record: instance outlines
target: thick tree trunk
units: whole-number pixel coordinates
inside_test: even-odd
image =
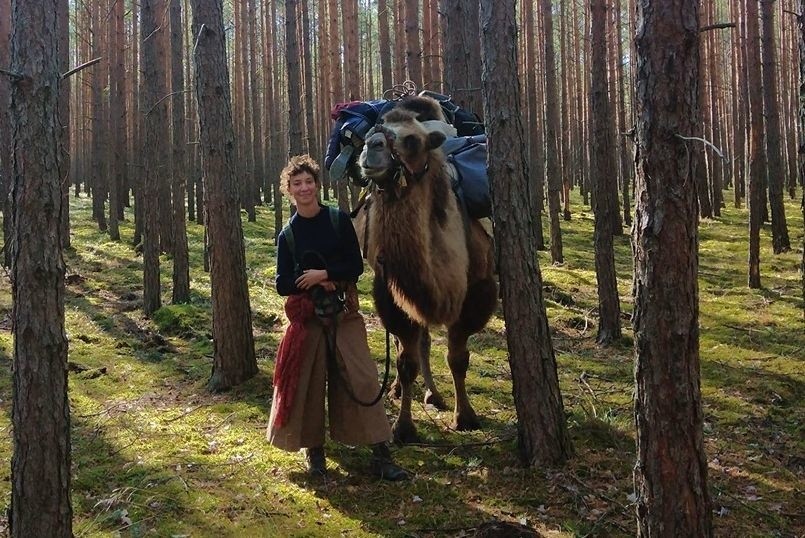
[[[572,449],[567,430],[555,359],[542,292],[542,282],[534,236],[534,214],[530,205],[528,166],[523,150],[525,143],[520,111],[516,50],[515,0],[481,0],[480,14],[483,46],[482,70],[484,111],[489,137],[489,174],[492,187],[496,242],[500,264],[500,279],[515,403],[518,417],[518,446],[521,460],[528,466],[560,464],[570,457]]]
[[[774,0],[761,0],[762,40],[761,45],[764,111],[766,140],[766,153],[768,165],[768,182],[773,252],[777,254],[790,250],[790,243],[786,221],[783,197],[785,171],[780,136],[780,122],[779,105],[780,95],[777,90],[776,59],[776,47],[774,33]]]
[[[70,83],[66,81],[60,85],[59,104],[59,111],[60,131],[59,142],[62,201],[62,210],[60,214],[60,234],[62,241],[62,247],[66,249],[71,247],[69,199],[71,158],[70,157]],[[59,38],[58,67],[60,73],[66,73],[69,69],[70,59],[69,0],[57,0],[57,34]],[[3,196],[2,180],[0,177],[0,196]],[[2,91],[0,91],[0,103],[6,103],[2,96]],[[3,33],[0,28],[0,39],[3,39]],[[0,120],[0,132],[3,127],[2,120]],[[0,175],[2,175],[2,168],[0,168]],[[0,201],[0,209],[3,205]]]
[[[62,256],[61,222],[63,165],[59,153],[60,126],[58,106],[60,84],[59,47],[63,40],[56,32],[68,29],[56,21],[59,9],[55,0],[35,2],[14,0],[12,6],[11,71],[21,76],[12,80],[10,118],[13,136],[10,154],[12,159],[12,213],[3,213],[6,219],[12,219],[11,254],[14,342],[12,413],[14,450],[11,467],[10,535],[15,538],[43,537],[72,538],[70,410],[67,392],[67,361],[68,345],[64,327],[64,284],[65,266]]]
[[[694,132],[698,125],[699,41],[698,0],[638,0],[636,107],[636,210],[633,238],[635,259],[634,290],[635,383],[635,413],[638,458],[634,476],[637,497],[638,537],[712,536],[711,509],[707,485],[707,465],[703,443],[699,364],[698,293],[697,279],[698,263],[697,205],[695,187],[689,179],[696,176],[689,146],[677,135]]]
[[[213,391],[225,390],[252,377],[257,371],[252,332],[251,313],[245,266],[245,256],[238,195],[238,187],[234,174],[233,159],[234,134],[232,126],[231,103],[221,0],[193,0],[193,35],[197,36],[194,55],[195,67],[195,90],[198,102],[201,150],[205,182],[205,201],[210,259],[214,349],[214,365],[208,388]]]
[[[591,10],[591,91],[590,100],[591,122],[591,174],[595,192],[595,229],[594,233],[595,265],[598,288],[599,322],[597,343],[609,344],[621,337],[620,310],[614,254],[613,237],[615,228],[620,228],[619,217],[618,192],[615,144],[608,91],[606,56],[606,5],[604,0],[592,0],[590,4]]]

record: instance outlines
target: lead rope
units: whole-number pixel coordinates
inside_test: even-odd
[[[377,396],[369,402],[365,402],[356,396],[340,367],[337,356],[337,349],[336,345],[337,339],[337,316],[333,316],[331,328],[325,327],[327,354],[333,370],[341,379],[345,390],[348,396],[357,404],[366,407],[371,407],[378,403],[387,389],[390,370],[390,334],[387,328],[385,332],[386,357],[384,378]],[[387,278],[385,268],[381,258],[377,262],[383,272],[384,284],[387,285]]]

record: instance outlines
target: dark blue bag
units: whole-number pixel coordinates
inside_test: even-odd
[[[492,216],[492,210],[490,188],[487,172],[487,146],[486,135],[479,135],[449,138],[441,145],[447,161],[455,167],[457,175],[452,177],[452,187],[470,217],[478,219]]]

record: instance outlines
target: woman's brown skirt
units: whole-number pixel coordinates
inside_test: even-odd
[[[328,365],[327,338],[326,328],[318,318],[314,318],[306,323],[307,335],[297,389],[289,416],[284,425],[278,429],[274,427],[276,396],[275,392],[267,433],[268,441],[276,447],[290,451],[323,445],[325,436],[325,392],[327,396],[330,436],[333,440],[349,445],[366,445],[391,440],[391,429],[381,400],[370,408],[360,405],[351,399],[343,385],[348,382],[353,394],[360,400],[368,402],[375,398],[380,390],[377,367],[370,354],[364,321],[357,309],[357,299],[354,295],[348,303],[348,310],[339,315],[336,327],[336,345],[338,356],[338,374],[334,374],[332,364]]]

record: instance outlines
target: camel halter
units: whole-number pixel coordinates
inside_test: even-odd
[[[391,159],[394,164],[389,170],[389,173],[393,173],[392,180],[392,184],[401,188],[407,187],[409,181],[420,181],[429,170],[430,160],[429,156],[422,170],[418,172],[414,172],[408,169],[401,160],[398,153],[395,149],[396,133],[381,123],[377,123],[367,134],[367,140],[372,134],[379,133],[383,134],[390,153]],[[377,183],[373,181],[381,193],[385,191]]]

